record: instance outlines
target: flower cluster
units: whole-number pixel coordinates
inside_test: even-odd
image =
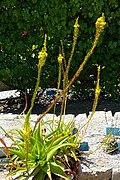
[[[44,45],[42,49],[38,54],[39,64],[38,62],[38,67],[40,67],[44,66],[48,53],[47,55],[46,43],[46,39],[47,37],[45,34]]]
[[[77,38],[78,36],[79,29],[80,25],[78,23],[78,18],[77,18],[75,23],[74,26],[74,38]]]
[[[100,32],[102,32],[104,29],[105,24],[106,25],[104,14],[103,12],[102,17],[98,18],[96,22],[96,29]]]
[[[63,59],[63,58],[62,54],[59,54],[58,59],[58,63],[61,64]]]

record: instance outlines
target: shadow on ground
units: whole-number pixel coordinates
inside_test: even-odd
[[[73,100],[69,100],[67,103],[66,114],[72,114],[76,115],[81,113],[85,113],[88,114],[92,109],[93,99],[89,98],[90,99],[79,100],[81,99]],[[7,113],[20,114],[23,110],[25,105],[24,101],[21,100],[17,98],[12,98],[1,101],[0,102],[0,113]],[[96,110],[99,111],[112,111],[113,115],[114,115],[115,112],[120,112],[120,100],[118,100],[114,101],[109,99],[108,99],[103,98],[99,99],[98,105]],[[46,104],[45,103],[37,102],[34,107],[32,113],[35,114],[40,114],[46,110],[50,103],[50,102]],[[61,104],[62,103],[58,103],[58,105],[56,107],[56,115],[60,114]],[[49,112],[49,113],[53,113],[53,109],[52,108]]]

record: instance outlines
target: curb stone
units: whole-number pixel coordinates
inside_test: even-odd
[[[0,100],[4,100],[8,98],[12,98],[10,97],[15,98],[20,96],[20,92],[17,91],[19,90],[10,90],[6,91],[1,91],[0,94]]]
[[[113,168],[112,175],[112,180],[119,180],[120,178],[120,167],[118,168]]]
[[[79,175],[79,180],[110,180],[112,176],[112,169],[108,169],[104,171],[89,172],[81,172]]]

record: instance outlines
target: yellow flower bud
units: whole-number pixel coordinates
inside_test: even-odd
[[[40,67],[44,66],[47,56],[47,54],[45,50],[44,51],[44,47],[38,54],[39,63],[38,66]]]
[[[102,17],[98,18],[95,24],[96,24],[96,30],[97,28],[100,32],[104,30],[104,26],[106,25],[104,14],[105,13],[102,13]]]
[[[75,42],[78,36],[79,29],[80,25],[78,23],[78,18],[77,18],[74,25],[74,36],[75,40],[74,38]]]
[[[99,83],[100,79],[99,75],[100,77],[100,72],[101,68],[102,67],[98,66],[98,75],[97,80],[96,91],[95,92],[96,96],[99,96],[100,92],[100,86]]]
[[[58,63],[61,64],[62,62],[63,57],[62,54],[59,54],[58,59]]]
[[[39,52],[38,55],[38,59],[43,59],[47,57],[47,53],[43,50]]]
[[[79,28],[80,26],[78,23],[78,19],[80,18],[77,18],[74,25],[74,28]]]
[[[48,55],[46,51],[47,51],[46,46],[46,41],[47,35],[45,35],[44,44],[43,48],[42,49],[38,54],[39,64],[38,62],[38,67],[40,67],[44,66],[47,56]]]

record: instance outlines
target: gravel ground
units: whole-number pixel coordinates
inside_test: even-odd
[[[91,112],[93,102],[93,98],[83,99],[77,98],[77,100],[68,100],[66,110],[66,114],[72,113],[72,114],[76,115],[80,113],[84,113],[89,114],[90,110]],[[5,100],[0,100],[0,113],[9,113],[18,114],[22,112],[25,106],[24,100],[23,99],[15,98],[9,98]],[[106,98],[102,97],[104,98],[100,98],[98,102],[97,109],[95,110],[100,111],[109,111],[111,110],[114,116],[115,111],[116,112],[120,112],[120,100],[113,101],[113,100]],[[40,114],[44,111],[46,110],[50,103],[51,101],[52,103],[53,98],[49,99],[51,98],[48,97],[44,99],[40,99],[36,102],[32,112],[34,114]],[[59,115],[61,106],[61,103],[59,102],[56,107],[56,114]],[[53,113],[53,109],[52,110],[51,108],[50,113]]]

